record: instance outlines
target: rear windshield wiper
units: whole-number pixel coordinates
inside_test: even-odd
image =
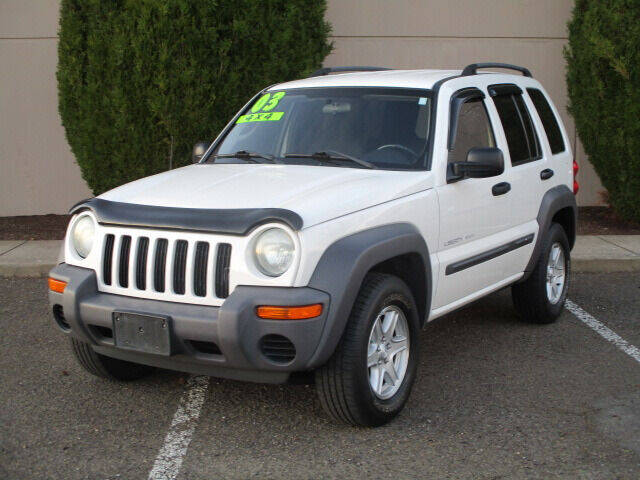
[[[214,154],[210,157],[217,158],[237,158],[255,163],[266,163],[264,162],[256,162],[255,159],[257,158],[265,160],[269,163],[282,163],[273,156],[256,152],[252,152],[241,150],[234,153],[220,154]]]
[[[377,168],[374,164],[349,155],[334,151],[322,151],[320,152],[316,152],[312,154],[308,154],[288,153],[283,156],[286,158],[309,158],[323,162],[335,163],[335,161],[347,160],[357,164],[364,168],[373,169]]]

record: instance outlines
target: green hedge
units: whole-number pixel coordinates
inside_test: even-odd
[[[577,0],[569,27],[569,45],[565,52],[568,63],[567,80],[570,103],[570,111],[575,119],[578,134],[590,159],[608,192],[609,201],[616,211],[625,218],[640,220],[640,0]]]
[[[171,157],[174,167],[190,163],[191,147],[199,140],[212,139],[251,96],[268,85],[300,77],[319,67],[331,48],[328,38],[330,28],[324,19],[326,0],[113,0],[62,0],[58,53],[59,110],[69,143],[88,185],[97,194],[132,180],[168,169]]]

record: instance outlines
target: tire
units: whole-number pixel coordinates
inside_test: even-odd
[[[563,310],[569,285],[571,267],[569,243],[565,231],[559,224],[553,223],[542,240],[542,249],[533,271],[527,280],[512,286],[512,296],[515,308],[521,317],[526,321],[532,323],[544,324],[553,323],[559,317]],[[549,259],[556,246],[561,250],[564,260],[564,280],[561,287],[557,288],[555,294],[547,292]]]
[[[96,353],[88,343],[71,338],[71,349],[78,362],[86,371],[95,376],[114,381],[130,381],[142,378],[153,372],[154,368],[149,366],[134,363],[109,357]]]
[[[409,396],[416,374],[419,350],[419,321],[415,302],[407,285],[396,276],[375,273],[366,275],[356,300],[341,340],[328,363],[316,371],[316,389],[323,408],[334,420],[352,425],[371,427],[383,425],[393,419],[403,408]],[[389,335],[389,331],[383,332],[385,325],[391,325],[392,318],[397,318],[396,328],[391,332],[392,339],[382,340],[383,335]],[[399,380],[393,384],[388,369],[380,378],[379,371],[391,368]],[[369,379],[380,389],[380,394],[375,393]],[[381,382],[376,382],[372,375],[377,375]],[[372,359],[376,359],[373,366],[369,366]],[[373,332],[376,325],[383,327]],[[378,350],[374,347],[379,344],[383,345]],[[401,350],[405,345],[409,349]],[[376,343],[375,338],[381,339]]]

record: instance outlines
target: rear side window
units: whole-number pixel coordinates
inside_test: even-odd
[[[557,120],[550,106],[543,93],[539,90],[529,88],[527,91],[531,99],[542,122],[545,132],[547,136],[552,154],[556,154],[564,151],[565,147],[561,131]]]
[[[518,165],[532,161],[541,158],[541,152],[538,138],[533,126],[529,113],[523,100],[519,89],[516,86],[517,91],[496,88],[493,94],[493,100],[499,115],[506,137],[512,165]]]

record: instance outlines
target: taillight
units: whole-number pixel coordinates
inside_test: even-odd
[[[573,162],[573,175],[574,179],[573,184],[573,192],[575,196],[578,193],[579,189],[579,185],[577,181],[575,179],[579,170],[579,166],[575,160]]]

